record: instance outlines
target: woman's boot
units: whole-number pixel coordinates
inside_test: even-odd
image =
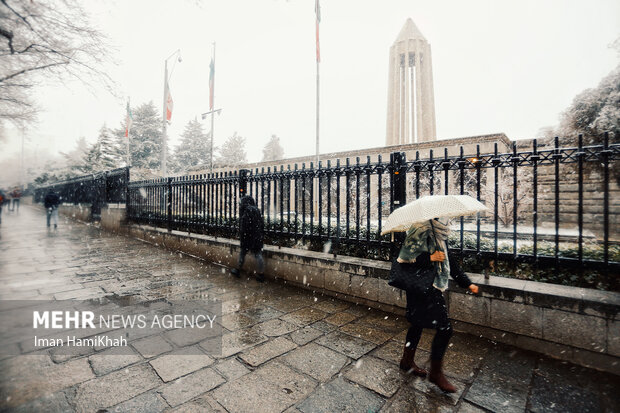
[[[456,392],[456,388],[449,382],[443,373],[442,368],[442,360],[431,360],[431,368],[429,376],[429,381],[435,384],[443,391],[448,393],[452,393]]]
[[[409,346],[405,345],[403,354],[402,358],[400,362],[400,369],[408,372],[412,369],[413,374],[420,377],[426,377],[428,372],[424,369],[419,367],[415,364],[415,355],[416,349]]]

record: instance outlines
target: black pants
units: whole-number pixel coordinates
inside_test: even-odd
[[[255,256],[257,263],[257,267],[258,274],[263,274],[264,272],[264,259],[262,254],[262,250],[257,252],[251,252]],[[238,262],[238,268],[241,272],[247,253],[251,251],[246,249],[242,249],[240,252]]]
[[[446,327],[436,329],[436,333],[431,346],[431,360],[439,361],[442,360],[447,349],[451,337],[453,333],[452,327],[449,323]],[[420,340],[423,328],[417,326],[411,325],[407,333],[406,342],[409,343],[409,348],[416,349]]]

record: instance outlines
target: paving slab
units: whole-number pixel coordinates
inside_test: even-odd
[[[227,359],[219,361],[214,367],[215,370],[227,379],[227,381],[231,381],[246,374],[250,372],[250,370],[240,362],[233,357]]]
[[[370,356],[364,356],[350,366],[344,376],[351,381],[359,384],[387,398],[394,395],[404,381],[404,375],[400,373],[400,369],[396,366],[386,361]]]
[[[326,382],[343,368],[349,361],[348,357],[327,348],[314,343],[310,343],[293,351],[282,357],[282,361],[297,370],[312,377],[320,382]]]
[[[146,364],[142,364],[114,372],[102,377],[91,380],[78,386],[76,392],[74,403],[77,411],[94,411],[116,405],[154,388],[158,386],[162,383],[153,370]]]
[[[403,412],[424,413],[430,412],[437,413],[452,413],[454,409],[453,403],[444,401],[438,398],[426,395],[407,387],[402,387],[395,396],[391,398],[389,404],[386,404],[380,412],[383,413],[399,413]]]
[[[276,337],[284,335],[292,332],[300,328],[296,325],[283,320],[277,319],[273,319],[256,325],[256,330],[269,337]]]
[[[295,343],[284,337],[279,337],[255,347],[240,354],[239,357],[241,359],[251,366],[255,367],[283,354],[284,354],[297,347]]]
[[[162,412],[170,407],[168,405],[156,392],[148,392],[119,404],[107,410],[112,413],[157,413]]]
[[[339,331],[335,331],[316,340],[317,343],[343,354],[354,359],[357,359],[375,348],[376,344],[352,336]]]
[[[309,377],[296,372],[282,363],[272,362],[257,370],[243,376],[231,382],[225,383],[213,392],[215,399],[228,411],[232,413],[259,412],[269,413],[281,412],[308,396],[316,386],[316,382]]]
[[[206,368],[177,379],[158,391],[170,406],[174,407],[183,403],[218,386],[226,381],[224,378],[211,368]]]
[[[347,413],[370,412],[378,412],[384,404],[385,400],[374,393],[360,386],[348,382],[342,378],[338,377],[330,382],[321,386],[312,395],[296,406],[298,410],[304,413],[327,413],[338,412]]]
[[[96,375],[101,376],[120,369],[132,364],[134,364],[142,360],[141,356],[132,350],[129,355],[127,349],[120,347],[114,347],[96,354],[89,357],[89,361],[92,368]]]
[[[323,332],[310,326],[306,326],[291,333],[290,337],[292,341],[299,345],[303,345],[323,335]]]
[[[154,369],[164,382],[168,382],[202,368],[211,365],[214,361],[212,358],[195,348],[185,348],[157,357],[149,362]]]
[[[173,348],[171,344],[167,341],[160,335],[155,335],[157,336],[152,336],[142,339],[134,341],[130,344],[144,357],[149,358],[155,357],[161,354],[172,350]]]
[[[532,356],[508,347],[499,346],[491,351],[485,359],[481,370],[465,397],[468,401],[492,411],[509,413],[514,412],[523,412],[526,407],[530,383],[536,359]]]

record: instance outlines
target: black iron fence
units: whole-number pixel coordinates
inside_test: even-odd
[[[80,204],[89,204],[91,208],[91,214],[95,217],[99,216],[103,205],[110,203],[126,203],[127,197],[127,191],[129,180],[129,167],[87,175],[38,187],[34,191],[34,202],[43,202],[45,195],[51,191],[55,192],[60,198],[61,203]]]
[[[457,219],[450,245],[453,251],[465,256],[513,262],[541,263],[548,267],[573,266],[609,271],[619,269],[620,256],[618,226],[620,215],[620,199],[618,169],[620,144],[610,144],[607,134],[601,145],[584,146],[580,137],[575,147],[560,147],[558,139],[542,148],[536,140],[531,141],[531,147],[518,149],[516,142],[510,152],[500,153],[496,144],[493,152],[467,154],[461,146],[457,155],[449,156],[447,147],[438,157],[432,150],[427,158],[421,158],[419,152],[409,161],[403,153],[392,153],[389,160],[371,158],[319,163],[317,168],[313,163],[209,174],[187,176],[130,183],[128,212],[131,220],[173,229],[235,237],[238,227],[238,194],[246,193],[255,199],[264,216],[266,235],[271,243],[285,246],[306,241],[310,248],[344,254],[388,259],[393,244],[391,236],[380,236],[383,222],[392,210],[410,200],[429,194],[469,194],[490,206],[490,212],[479,216]]]
[[[468,153],[461,146],[451,156],[447,147],[443,152],[413,153],[392,153],[388,159],[370,157],[274,167],[128,182],[128,175],[113,171],[106,176],[105,200],[126,200],[128,219],[134,222],[177,230],[235,238],[238,231],[239,197],[244,194],[252,196],[263,213],[268,243],[276,245],[299,246],[333,253],[388,260],[394,245],[392,235],[380,235],[386,218],[394,208],[424,195],[441,194],[469,194],[487,205],[491,211],[477,216],[459,218],[454,221],[450,249],[470,262],[470,270],[502,269],[501,263],[509,263],[514,269],[523,263],[531,266],[530,271],[546,268],[560,274],[563,269],[580,269],[582,276],[589,277],[587,269],[603,275],[617,288],[616,274],[620,273],[620,143],[610,144],[607,133],[601,144],[584,146],[581,137],[571,146],[560,147],[559,140],[543,143],[532,140],[527,146],[514,144],[511,151],[500,152],[496,143],[493,152],[481,153],[479,145]],[[101,175],[55,184],[62,197],[69,202],[87,202],[102,195]]]

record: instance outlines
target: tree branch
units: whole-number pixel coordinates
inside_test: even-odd
[[[7,76],[0,78],[0,83],[12,78],[32,71],[45,69],[50,67],[69,64],[69,60],[64,62],[60,62],[52,63],[47,65],[39,66],[33,68],[25,69]]]
[[[0,26],[0,34],[8,40],[8,45],[12,55],[13,53],[14,55],[15,51],[13,45],[13,37],[14,37],[13,33],[9,30],[4,29]]]
[[[10,6],[8,4],[6,0],[1,0],[2,3],[12,12],[26,24],[30,29],[34,31],[34,29],[27,20],[26,17],[25,17],[21,15]]]

